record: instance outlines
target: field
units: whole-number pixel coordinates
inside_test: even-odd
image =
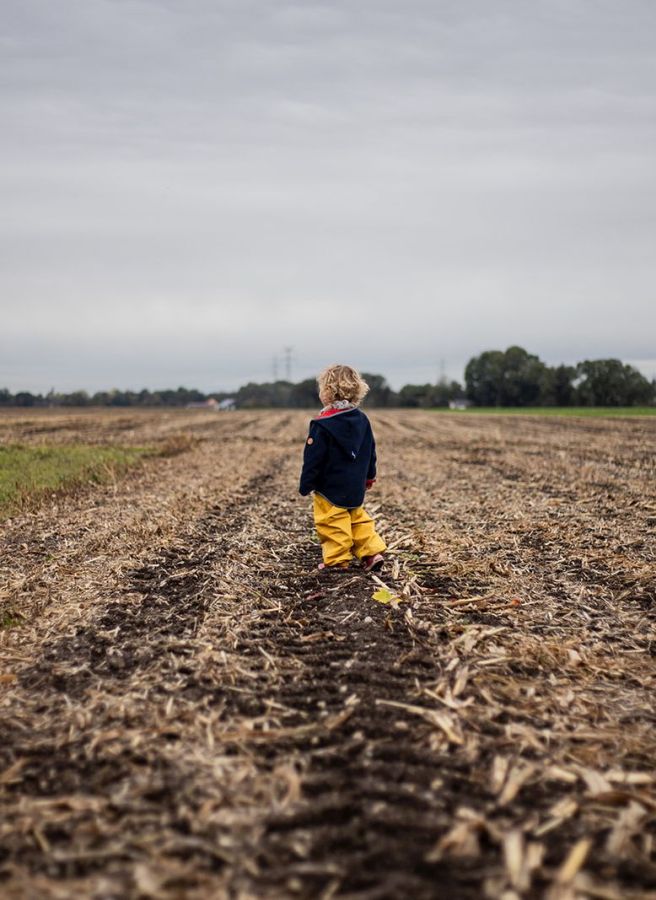
[[[655,419],[536,418],[393,411],[371,413],[378,441],[379,477],[368,503],[389,546],[388,565],[379,578],[353,570],[320,574],[308,500],[295,493],[308,413],[125,412],[9,412],[0,416],[0,445],[174,448],[183,452],[154,454],[107,482],[49,494],[37,505],[0,522],[0,691],[0,893],[7,898],[379,898],[656,898],[656,560]]]

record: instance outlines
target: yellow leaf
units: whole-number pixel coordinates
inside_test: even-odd
[[[372,593],[372,599],[383,604],[392,604],[394,605],[400,603],[402,598],[400,598],[385,588],[381,588]]]

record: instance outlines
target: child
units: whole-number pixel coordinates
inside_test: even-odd
[[[374,522],[362,506],[366,489],[372,486],[376,477],[376,460],[375,443],[369,419],[357,407],[370,388],[356,370],[346,365],[334,365],[325,369],[317,378],[319,397],[324,409],[311,422],[305,447],[299,491],[304,497],[314,491],[314,521],[321,543],[323,559],[320,569],[331,567],[347,568],[355,553],[365,571],[379,570],[384,564],[382,553],[387,547],[375,530]]]

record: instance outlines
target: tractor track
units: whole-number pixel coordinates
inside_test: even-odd
[[[400,617],[370,603],[371,581],[360,575],[347,598],[339,591],[326,603],[325,593],[318,610],[315,596],[323,587],[308,580],[305,592],[315,599],[298,602],[287,613],[297,624],[291,635],[278,626],[276,641],[281,666],[287,661],[291,677],[282,678],[274,700],[294,711],[299,725],[318,716],[328,724],[321,735],[305,735],[275,744],[273,760],[269,747],[261,751],[270,766],[285,761],[298,767],[303,797],[289,811],[269,818],[256,850],[259,870],[256,882],[262,891],[279,891],[306,898],[332,894],[342,897],[435,897],[438,883],[460,897],[477,896],[478,875],[466,866],[458,870],[425,860],[453,813],[452,804],[466,799],[470,789],[452,758],[426,749],[427,726],[409,728],[407,720],[394,703],[407,704],[416,693],[416,682],[434,676],[436,661],[429,648],[419,644]],[[343,575],[332,578],[327,592],[336,587]],[[325,637],[312,641],[320,627]]]

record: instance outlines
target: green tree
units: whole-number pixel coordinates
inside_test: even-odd
[[[137,402],[139,406],[144,406],[144,407],[157,405],[154,400],[154,396],[149,390],[145,388],[138,392],[137,398]]]
[[[491,406],[500,405],[503,375],[504,355],[502,351],[490,350],[470,359],[465,369],[465,384],[467,397],[475,406]]]
[[[400,406],[414,408],[427,408],[433,405],[432,399],[433,397],[434,386],[428,383],[420,385],[409,384],[402,387],[398,394],[398,401]]]
[[[277,381],[272,383],[257,383],[251,382],[240,388],[235,395],[237,405],[241,408],[282,408],[290,406],[290,399],[293,386],[291,382],[283,381]]]
[[[547,366],[535,355],[529,354],[526,350],[518,346],[512,346],[505,351],[503,363],[503,371],[500,396],[498,401],[500,406],[527,406],[539,403],[541,384]]]
[[[362,376],[369,386],[369,391],[365,399],[364,404],[368,407],[387,407],[395,404],[396,397],[394,392],[387,382],[386,378],[382,375],[370,373],[362,373]]]
[[[454,381],[448,382],[446,378],[442,378],[432,389],[430,405],[434,407],[447,407],[452,400],[459,399],[464,399],[465,396],[463,388],[458,381]]]
[[[307,409],[314,408],[319,404],[319,400],[316,379],[310,378],[293,385],[290,392],[289,401],[290,405],[295,408]]]
[[[61,406],[72,407],[83,407],[89,405],[90,399],[89,394],[83,390],[77,391],[62,396]]]
[[[465,379],[467,396],[476,406],[526,406],[538,403],[540,399],[541,388],[547,366],[537,357],[518,346],[511,346],[505,351],[486,351],[469,361],[465,370]]]
[[[35,395],[30,392],[18,392],[14,397],[14,404],[19,407],[31,407],[39,405],[39,401],[43,398],[39,395]]]
[[[577,365],[576,402],[584,406],[630,406],[651,404],[656,399],[653,385],[637,369],[618,360],[612,359],[586,360]]]
[[[540,393],[540,406],[568,406],[573,405],[575,398],[574,380],[576,375],[576,367],[561,364],[555,367],[546,367],[542,379]]]

